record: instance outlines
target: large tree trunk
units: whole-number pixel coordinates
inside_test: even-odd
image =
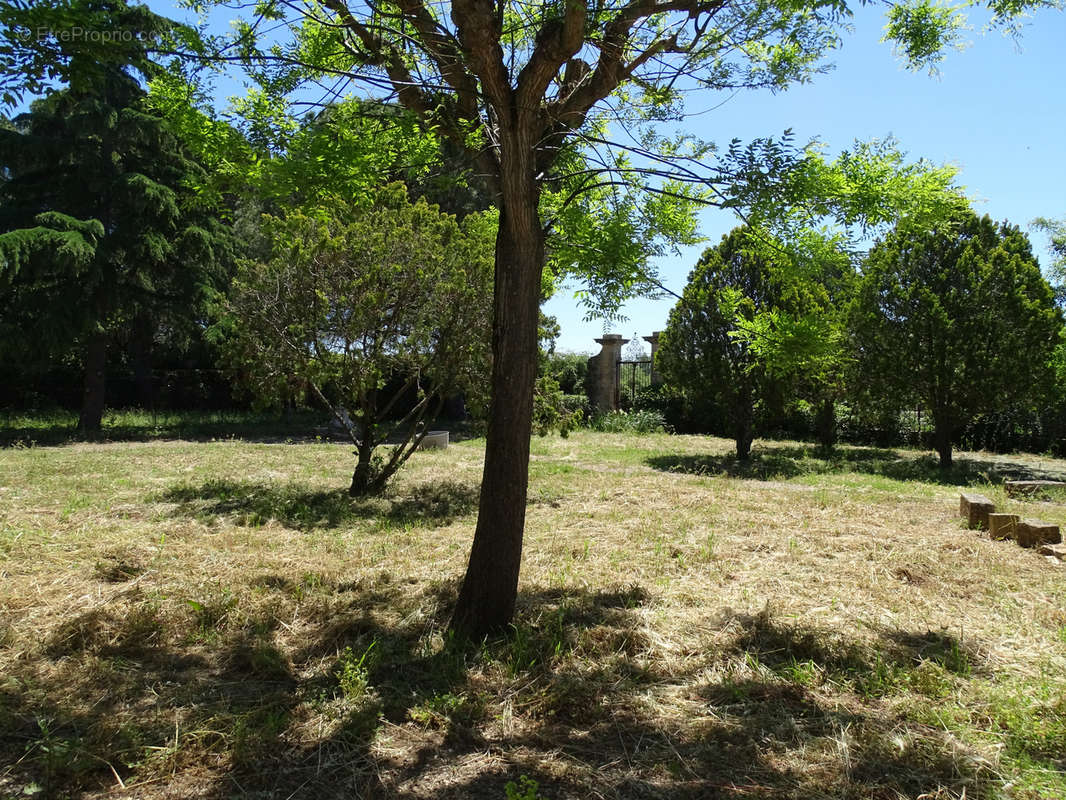
[[[741,391],[735,399],[733,409],[733,429],[737,460],[746,461],[750,458],[751,447],[754,439],[754,402],[752,396]]]
[[[735,437],[735,443],[737,459],[741,461],[747,461],[750,457],[751,448],[754,437],[753,432],[750,426],[745,425],[738,428]]]
[[[837,432],[835,412],[835,402],[831,399],[825,399],[819,404],[815,419],[816,432],[819,444],[826,451],[832,450],[836,444]]]
[[[948,469],[952,467],[952,425],[946,420],[935,418],[933,435],[934,441],[934,445],[939,457],[939,465],[941,469]]]
[[[537,214],[537,191],[529,158],[518,158],[502,176],[502,206],[495,261],[493,348],[490,409],[478,519],[469,562],[450,626],[459,634],[473,640],[505,630],[512,620],[516,600],[526,506],[533,395],[537,366],[537,329],[545,237]]]
[[[106,379],[107,335],[102,330],[91,333],[85,345],[84,366],[84,393],[78,428],[82,434],[94,434],[99,432],[106,399]]]
[[[363,440],[356,450],[357,461],[349,491],[349,496],[358,497],[371,493],[373,488],[372,459],[374,447]]]

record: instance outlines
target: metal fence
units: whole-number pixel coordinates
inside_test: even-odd
[[[616,383],[619,392],[618,401],[618,408],[625,410],[631,410],[634,400],[642,390],[649,388],[652,384],[652,362],[650,358],[641,360],[623,361],[617,362],[617,378]]]

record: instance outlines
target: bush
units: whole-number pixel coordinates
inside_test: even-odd
[[[602,432],[643,434],[669,432],[665,419],[660,412],[648,410],[638,410],[629,412],[615,411],[593,417],[589,426],[594,430]]]
[[[570,395],[581,391],[586,378],[589,355],[585,353],[572,353],[550,352],[543,356],[542,373],[550,376],[557,382],[564,393]]]
[[[580,406],[575,408],[573,403],[567,400],[575,395],[566,395],[560,390],[559,385],[550,375],[543,375],[537,378],[534,396],[533,419],[533,431],[540,436],[545,436],[556,429],[564,439],[585,419],[585,410]],[[585,396],[577,396],[583,401]]]
[[[662,418],[666,429],[670,431],[696,432],[699,428],[698,424],[691,419],[691,415],[687,412],[684,398],[681,393],[666,385],[653,385],[639,390],[634,397],[632,403],[632,412],[653,412]]]
[[[592,415],[587,396],[583,394],[563,394],[562,399],[562,406],[565,412],[572,415],[576,414],[582,423],[587,421]]]

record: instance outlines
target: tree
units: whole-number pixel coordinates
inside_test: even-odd
[[[476,638],[508,626],[513,615],[522,550],[533,390],[537,365],[537,315],[549,231],[569,227],[587,255],[598,249],[601,261],[552,259],[555,277],[571,269],[589,280],[589,296],[609,309],[628,293],[657,284],[648,273],[646,238],[631,235],[634,221],[666,230],[683,230],[691,196],[727,207],[772,203],[780,192],[779,175],[804,157],[801,151],[768,140],[731,148],[716,161],[711,145],[655,133],[654,123],[682,117],[683,99],[689,90],[781,89],[815,75],[847,25],[848,5],[837,1],[743,3],[733,0],[622,0],[592,4],[575,0],[552,3],[398,0],[368,5],[340,0],[285,3],[266,0],[255,5],[255,19],[237,24],[232,40],[172,47],[190,58],[244,62],[266,89],[283,96],[305,82],[323,82],[330,98],[356,80],[375,95],[391,94],[421,122],[467,153],[494,196],[500,215],[495,261],[492,395],[481,498],[471,557],[451,623],[456,630]],[[888,32],[913,64],[932,65],[960,33],[958,9],[942,11],[926,0],[891,7]],[[1009,23],[1042,0],[992,0],[993,23]],[[574,205],[590,210],[600,204],[611,210],[605,226],[571,225]],[[49,63],[47,55],[26,62],[29,85]],[[276,22],[290,12],[290,42],[277,43]],[[642,188],[656,193],[655,204],[633,204],[632,193]],[[588,198],[618,198],[620,213]],[[266,47],[256,43],[269,30]],[[878,194],[873,183],[866,200]]]
[[[1049,364],[1063,324],[1050,286],[1043,277],[1028,240],[1019,228],[968,212],[930,230],[903,224],[873,247],[864,265],[850,322],[860,381],[870,393],[900,404],[916,402],[928,409],[934,424],[934,444],[943,468],[951,467],[953,437],[974,415],[1040,399],[1050,386]]]
[[[746,249],[773,266],[782,301],[764,308],[754,308],[749,316],[736,316],[730,336],[747,347],[753,360],[794,398],[807,400],[814,409],[815,432],[819,443],[826,451],[831,450],[836,441],[836,404],[845,394],[847,373],[850,360],[846,334],[847,312],[855,282],[854,254],[849,250],[846,238],[840,234],[806,228],[792,231],[790,241],[782,242],[765,232],[752,231],[745,243]],[[950,203],[950,193],[943,200]]]
[[[760,362],[749,341],[735,335],[738,321],[753,321],[757,315],[780,309],[784,300],[781,276],[775,274],[772,262],[760,250],[750,230],[739,227],[725,237],[717,247],[705,251],[690,276],[681,298],[672,310],[659,341],[657,366],[665,381],[683,393],[690,408],[704,418],[717,414],[724,415],[727,428],[735,441],[737,459],[747,460],[755,433],[755,411],[760,399],[781,387],[781,381]]]
[[[197,313],[205,290],[219,281],[233,245],[214,208],[199,197],[194,188],[203,171],[169,129],[165,120],[149,111],[138,78],[154,71],[141,50],[123,51],[124,59],[99,60],[77,51],[70,58],[70,85],[37,101],[0,133],[0,162],[5,178],[0,187],[0,285],[5,295],[5,343],[20,361],[32,355],[52,359],[80,346],[85,377],[79,428],[88,434],[99,429],[105,404],[108,351],[120,331],[142,331],[149,339],[165,315],[171,323]],[[162,21],[118,3],[103,3],[100,7],[144,33],[163,29]]]
[[[352,496],[379,491],[418,446],[425,432],[424,423],[434,419],[447,395],[476,386],[488,374],[489,326],[487,298],[491,295],[491,240],[494,222],[490,215],[470,214],[461,224],[424,201],[409,203],[402,185],[394,184],[378,192],[372,204],[362,207],[337,204],[313,213],[295,210],[285,219],[267,218],[264,223],[273,245],[273,256],[265,262],[243,261],[225,304],[224,328],[230,332],[230,362],[248,377],[259,400],[282,400],[295,383],[307,385],[349,434],[356,447],[357,458],[350,489]],[[395,444],[387,458],[376,457],[376,449],[387,441]]]
[[[591,4],[577,0],[543,3],[454,0],[450,3],[398,0],[368,6],[343,0],[284,4],[267,1],[256,6],[257,19],[237,26],[234,49],[217,49],[215,58],[242,58],[264,85],[284,94],[303,80],[336,81],[335,92],[354,80],[378,94],[390,93],[422,123],[469,154],[501,213],[495,256],[492,396],[478,521],[468,566],[451,623],[456,630],[476,638],[509,625],[513,614],[522,549],[533,392],[537,366],[537,319],[549,232],[573,220],[569,210],[595,196],[619,197],[625,207],[630,190],[645,188],[659,194],[646,219],[676,223],[693,194],[730,208],[774,197],[780,187],[774,181],[803,155],[768,140],[732,149],[716,162],[710,145],[654,133],[654,122],[680,117],[685,93],[694,88],[731,91],[744,88],[782,89],[816,75],[847,23],[848,7],[839,1],[738,3],[730,0],[623,0]],[[609,308],[628,292],[651,285],[642,238],[624,235],[634,215],[622,213],[598,230],[586,224],[569,225],[579,240],[601,250],[600,267],[589,267],[593,259],[552,260],[555,275],[572,270],[588,278],[590,296]],[[959,34],[958,10],[941,11],[926,0],[891,7],[888,32],[915,65],[933,64]],[[290,43],[257,48],[257,31],[295,9]],[[1010,22],[1032,5],[1026,1],[992,0],[994,22]],[[612,126],[631,129],[628,146],[611,139]],[[863,197],[877,196],[872,183]]]
[[[1057,300],[1061,306],[1066,307],[1066,219],[1051,219],[1042,217],[1033,221],[1032,226],[1048,235],[1050,249],[1053,255],[1048,270],[1048,274],[1056,293]]]

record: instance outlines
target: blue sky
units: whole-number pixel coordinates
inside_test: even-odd
[[[911,157],[960,166],[959,180],[975,200],[974,208],[999,220],[1006,219],[1025,228],[1037,216],[1066,217],[1066,14],[1052,12],[1036,14],[1017,42],[995,33],[970,32],[971,47],[948,55],[937,77],[907,71],[880,40],[883,19],[878,8],[864,8],[857,13],[853,31],[834,58],[835,70],[782,94],[746,93],[737,95],[713,111],[692,118],[687,125],[697,136],[724,144],[734,137],[746,140],[793,130],[799,143],[818,138],[832,155],[860,140],[894,136]],[[545,312],[557,316],[562,330],[557,349],[598,352],[594,339],[606,331],[602,321],[586,322],[571,289],[562,289],[545,306]],[[705,246],[715,243],[738,222],[732,214],[710,208],[701,214],[701,231],[708,242],[657,262],[663,284],[680,294],[691,269]],[[628,337],[648,334],[663,327],[674,300],[631,300],[623,310],[629,321],[611,324],[608,329]],[[714,107],[726,98],[711,94],[689,103],[690,112]],[[1035,249],[1043,265],[1049,260],[1043,235],[1032,233]]]
[[[1066,217],[1066,14],[1050,11],[1035,14],[1017,41],[995,33],[969,32],[970,47],[948,55],[936,76],[908,71],[880,39],[884,21],[881,7],[858,8],[852,32],[832,59],[836,69],[786,93],[746,92],[731,97],[713,93],[689,95],[688,111],[699,112],[685,124],[695,135],[724,145],[734,137],[744,140],[780,134],[790,127],[799,143],[818,138],[830,156],[856,141],[894,136],[911,157],[959,166],[959,180],[974,199],[976,211],[1026,227],[1037,216]],[[563,287],[545,306],[545,311],[561,322],[560,350],[597,352],[594,339],[609,329],[627,336],[648,334],[663,327],[674,300],[631,300],[622,310],[629,320],[606,327],[602,321],[583,321],[584,311],[573,297],[574,287]],[[709,208],[701,214],[700,229],[707,242],[656,262],[663,284],[679,294],[700,253],[738,223],[733,214]],[[177,10],[170,0],[147,0],[156,11],[172,17],[188,18],[187,12]],[[1034,247],[1043,264],[1049,259],[1043,234],[1033,233]],[[239,83],[226,81],[216,87],[222,95],[241,91]],[[215,10],[212,22],[224,25],[226,10]]]

